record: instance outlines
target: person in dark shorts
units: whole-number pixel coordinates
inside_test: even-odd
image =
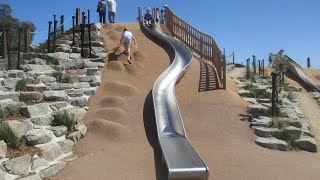
[[[100,0],[98,3],[97,7],[97,11],[99,14],[99,20],[102,25],[102,23],[105,24],[106,22],[106,8],[107,2],[104,0]]]

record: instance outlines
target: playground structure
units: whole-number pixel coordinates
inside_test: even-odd
[[[187,35],[181,28],[176,31],[172,29],[170,32],[175,33],[179,31],[180,38],[182,38],[182,43],[174,38],[167,35],[159,30],[155,24],[150,28],[145,26],[143,23],[143,9],[141,6],[138,11],[138,19],[141,24],[141,27],[149,33],[156,39],[165,43],[174,53],[174,60],[168,69],[163,72],[156,81],[153,87],[153,97],[159,144],[163,155],[163,160],[166,164],[168,171],[168,179],[172,180],[177,179],[192,179],[207,180],[209,176],[209,169],[197,153],[188,140],[187,137],[175,95],[175,84],[182,78],[191,62],[193,54],[186,44],[190,46],[195,43],[199,45],[193,50],[201,54],[203,52],[200,47],[205,46],[201,41],[189,41],[191,36]],[[165,11],[172,14],[166,17],[166,22],[167,26],[175,29],[172,19],[176,19],[171,10],[167,6]],[[216,54],[219,61],[214,64],[218,64],[220,60],[220,51],[216,52],[214,50],[217,46],[211,49],[207,48],[204,52],[209,53],[209,50],[212,55]]]

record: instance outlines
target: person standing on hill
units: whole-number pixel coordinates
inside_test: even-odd
[[[128,29],[129,28],[124,28],[124,31],[121,37],[120,44],[119,46],[121,46],[121,44],[123,44],[125,49],[125,54],[126,52],[128,56],[128,60],[129,64],[132,64],[130,52],[131,42],[133,40],[135,44],[136,49],[137,48],[137,44],[136,40],[133,35]]]
[[[105,24],[106,22],[106,5],[107,5],[105,0],[100,0],[98,3],[97,7],[97,11],[99,14],[99,20],[102,25],[102,23]]]
[[[117,5],[115,0],[110,0],[106,1],[108,2],[108,18],[110,23],[115,23],[115,17]]]

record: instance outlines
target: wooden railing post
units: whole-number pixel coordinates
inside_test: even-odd
[[[7,37],[6,32],[7,31],[3,30],[2,39],[2,58],[5,59],[7,55]]]
[[[81,18],[80,13],[80,8],[77,8],[76,11],[76,17],[75,15],[76,19],[76,26],[80,25],[80,21],[81,23],[80,18]]]
[[[226,90],[226,57],[225,52],[224,50],[223,61],[223,68],[222,72],[223,74],[223,89]]]
[[[9,29],[5,29],[6,40],[6,44],[7,50],[6,48],[7,52],[8,64],[8,70],[11,70],[12,66],[11,64],[10,49],[10,44],[9,33]]]
[[[51,33],[51,29],[52,21],[49,21],[48,24],[49,24],[48,31],[47,47],[47,52],[50,53],[51,53],[50,42]]]
[[[20,61],[21,49],[21,40],[22,28],[18,28],[18,59],[16,67],[17,70],[20,70],[20,65],[21,59]]]
[[[30,29],[26,28],[28,29],[24,29],[24,51],[22,52],[26,53],[29,53],[30,51],[31,38],[30,33]]]

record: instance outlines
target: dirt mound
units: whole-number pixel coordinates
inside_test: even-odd
[[[137,66],[136,63],[132,63],[134,64],[129,64],[125,66],[126,71],[130,74],[136,75],[138,72],[139,71]]]
[[[126,26],[119,26],[114,29],[114,30],[119,32],[123,32],[123,31],[125,27]]]
[[[134,52],[133,55],[134,60],[138,62],[142,62],[146,60],[146,58],[143,52],[142,52],[138,50]]]
[[[108,62],[106,67],[111,70],[120,71],[124,70],[125,69],[123,63],[119,61],[111,61],[109,62]]]
[[[89,130],[88,131],[93,133],[93,134],[101,136],[104,138],[111,140],[116,140],[128,137],[129,131],[126,127],[118,123],[113,122],[111,121],[107,121],[103,119],[95,119],[88,127]]]
[[[106,97],[102,97],[102,98],[98,103],[100,107],[117,107],[122,109],[126,109],[127,105],[127,103],[126,99],[122,98],[123,97],[113,96],[104,96]]]
[[[118,82],[107,82],[103,84],[102,87],[106,92],[109,95],[122,96],[120,97],[130,96],[134,96],[140,94],[140,91],[136,87],[129,84]]]
[[[120,38],[120,35],[122,35],[118,32],[114,30],[111,30],[107,32],[106,35],[109,39],[110,40],[116,41],[117,39],[119,42]]]
[[[128,117],[127,112],[119,108],[114,107],[110,107],[108,108],[104,108],[99,110],[95,112],[94,117],[104,120],[110,121],[124,125],[128,123]]]

